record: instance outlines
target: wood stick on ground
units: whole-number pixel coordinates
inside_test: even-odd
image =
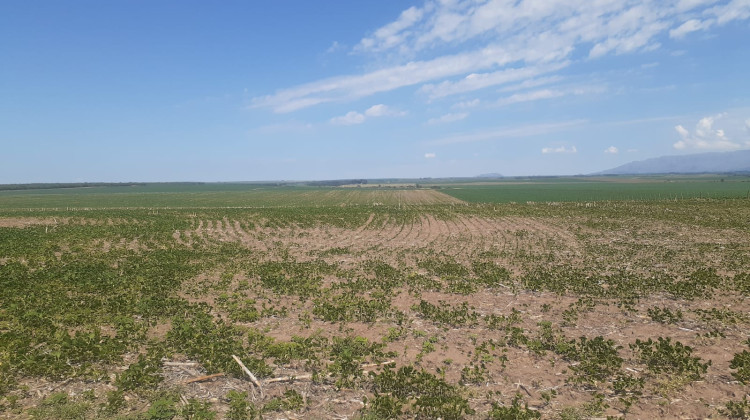
[[[183,367],[193,367],[198,365],[198,363],[196,362],[173,362],[165,361],[167,362],[163,362],[164,366]]]
[[[306,375],[294,376],[289,376],[273,378],[263,381],[266,383],[291,382],[298,380],[303,380],[312,379],[313,375],[309,374],[304,374]]]
[[[260,383],[255,376],[244,364],[236,355],[232,355],[233,359],[238,363],[243,371],[250,379],[252,383],[256,385],[259,388],[262,399],[264,397],[264,393],[262,387]]]
[[[188,380],[184,382],[184,384],[188,384],[196,382],[200,382],[219,377],[225,376],[225,374],[223,373],[215,373],[217,374],[213,374],[194,378]]]
[[[312,379],[313,375],[309,374],[294,376],[287,376],[268,379],[264,381],[267,384],[271,383],[286,382],[291,382],[299,380],[305,380]],[[394,364],[396,360],[390,360],[385,362],[379,363],[367,364],[360,366],[364,369],[366,369],[385,365]]]
[[[390,360],[380,363],[375,363],[362,365],[361,367],[364,369],[386,365],[393,364],[395,363],[395,360]]]

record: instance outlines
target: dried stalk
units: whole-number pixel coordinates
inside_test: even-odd
[[[293,376],[289,376],[273,378],[263,381],[267,383],[289,382],[292,382],[298,380],[303,380],[312,379],[313,375],[309,374],[305,374],[307,375]]]
[[[286,382],[291,382],[299,380],[307,380],[312,379],[313,375],[309,374],[294,376],[287,376],[268,379],[264,381],[267,384],[271,383]],[[362,369],[366,369],[385,365],[394,364],[396,360],[390,360],[385,362],[380,363],[366,364],[361,366]]]
[[[196,362],[172,362],[166,361],[168,362],[163,362],[164,366],[177,367],[194,367],[198,365],[198,363]]]
[[[200,382],[219,377],[225,376],[225,374],[223,373],[218,373],[214,374],[193,378],[184,382],[184,384],[188,384],[196,382]]]
[[[236,355],[232,355],[233,359],[238,363],[243,371],[250,379],[252,383],[256,385],[259,388],[262,399],[264,397],[264,393],[262,387],[260,383],[255,376],[244,364]]]

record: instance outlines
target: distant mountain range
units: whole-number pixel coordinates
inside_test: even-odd
[[[631,175],[677,173],[725,173],[750,172],[750,149],[731,152],[705,153],[698,154],[667,156],[632,162],[607,170],[599,172],[592,175]]]

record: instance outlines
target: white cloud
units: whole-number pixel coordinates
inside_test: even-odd
[[[478,90],[488,87],[531,78],[544,73],[558,70],[567,66],[570,63],[568,61],[550,65],[534,66],[506,69],[494,72],[486,73],[472,73],[466,76],[462,79],[456,82],[446,81],[436,85],[432,84],[423,85],[420,90],[428,95],[432,99]]]
[[[335,125],[354,125],[363,123],[366,119],[365,115],[355,111],[349,111],[346,115],[332,118],[330,122]]]
[[[606,87],[599,85],[588,85],[584,86],[569,86],[558,88],[541,89],[514,94],[510,96],[499,99],[495,104],[499,106],[506,106],[518,103],[557,98],[570,95],[575,95],[596,94],[606,91]]]
[[[570,148],[564,146],[561,146],[557,147],[547,147],[543,148],[541,152],[544,154],[572,154],[577,153],[577,150],[575,146],[571,146]]]
[[[538,124],[513,127],[508,127],[485,130],[478,132],[461,134],[429,141],[425,142],[426,144],[439,145],[463,143],[527,137],[548,134],[568,130],[587,123],[587,120],[572,120],[555,123]]]
[[[405,64],[385,68],[361,75],[335,77],[281,90],[272,95],[254,98],[252,108],[268,107],[279,113],[285,113],[324,103],[354,99],[403,87],[462,74],[477,69],[507,64],[512,58],[502,52],[502,48],[488,47],[481,50],[440,57],[424,61],[413,61]]]
[[[678,27],[669,31],[669,37],[679,39],[690,33],[707,28],[708,22],[703,22],[696,19],[692,19],[685,22]]]
[[[442,116],[438,118],[433,118],[427,121],[427,124],[433,124],[448,123],[462,120],[466,118],[470,113],[449,113]]]
[[[387,106],[383,104],[378,104],[372,106],[365,111],[365,115],[369,117],[395,116],[402,116],[406,115],[406,111],[399,111],[392,109]]]
[[[338,41],[334,41],[331,45],[326,51],[328,53],[334,53],[344,48]]]
[[[749,133],[750,131],[750,118],[746,119],[744,123],[745,124],[745,128]]]
[[[686,21],[676,28],[669,31],[669,37],[679,39],[685,37],[687,34],[698,31],[707,30],[715,26],[720,26],[735,20],[744,20],[750,18],[750,3],[746,0],[733,0],[725,4],[714,6],[703,11],[702,15],[705,19],[691,19]],[[704,1],[696,0],[692,2],[698,5],[717,3],[715,1]]]
[[[556,0],[534,1],[490,0],[424,0],[423,5],[407,8],[394,20],[362,38],[355,48],[355,52],[373,55],[374,63],[390,63],[367,72],[328,78],[280,90],[270,95],[254,98],[250,107],[271,109],[279,113],[289,112],[325,103],[347,101],[410,86],[416,86],[433,99],[482,89],[515,81],[522,82],[545,74],[551,76],[577,57],[588,55],[593,60],[609,54],[631,54],[660,48],[659,40],[667,35],[678,38],[695,31],[706,31],[734,21],[750,19],[750,2],[746,0],[679,0],[657,1],[629,0]]]
[[[619,153],[619,149],[618,148],[614,146],[611,146],[604,150],[604,153],[609,154],[617,154]]]
[[[480,104],[481,100],[477,98],[472,100],[464,101],[457,103],[452,106],[452,108],[457,109],[467,109],[476,107]]]
[[[750,3],[746,0],[733,0],[724,5],[715,6],[709,10],[709,13],[715,16],[717,24],[722,25],[731,21],[748,19],[750,16]]]
[[[377,104],[379,105],[374,105],[365,111],[365,115],[372,117],[376,117],[386,115],[389,111],[387,106],[382,104]]]
[[[498,92],[507,92],[520,90],[532,88],[541,86],[553,83],[563,80],[562,76],[549,76],[547,77],[542,77],[533,79],[529,79],[517,84],[512,85],[501,88]]]
[[[683,12],[690,10],[696,7],[701,6],[717,3],[718,0],[679,0],[676,7],[678,11]]]
[[[731,140],[722,128],[714,128],[715,123],[719,120],[724,118],[727,114],[717,114],[719,115],[705,117],[700,120],[696,125],[694,132],[692,133],[681,125],[675,126],[675,129],[681,138],[681,140],[673,144],[674,148],[680,150],[696,149],[703,150],[734,150],[742,148],[742,145]]]
[[[436,158],[436,154],[434,153],[425,153],[424,158],[428,159],[432,159]]]
[[[497,101],[497,105],[504,106],[522,102],[526,102],[560,97],[565,95],[566,93],[559,90],[544,89],[528,92],[515,94]]]
[[[363,38],[355,49],[361,50],[380,51],[388,49],[398,45],[404,41],[411,33],[407,31],[409,29],[423,17],[425,10],[417,7],[411,7],[402,12],[397,20],[384,26],[377,30],[371,37]]]
[[[349,111],[346,115],[332,118],[330,122],[335,125],[354,125],[364,123],[369,118],[389,116],[402,116],[406,115],[406,112],[394,110],[383,104],[378,104],[370,107],[362,113],[355,111]]]

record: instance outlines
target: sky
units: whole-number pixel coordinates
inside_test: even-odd
[[[165,0],[0,0],[0,183],[71,182],[312,180],[316,179],[452,177],[496,173],[508,176],[588,174],[649,157],[750,149],[750,0],[320,0],[226,1]]]

